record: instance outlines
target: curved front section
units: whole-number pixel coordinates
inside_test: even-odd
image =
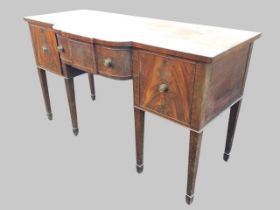
[[[131,79],[132,77],[132,69],[131,48],[129,47],[108,47],[100,45],[95,45],[97,68],[98,73],[104,76],[117,79]]]
[[[123,46],[117,46],[117,47],[109,45],[95,43],[94,40],[84,40],[79,37],[74,37],[64,33],[57,33],[58,44],[60,51],[60,58],[62,62],[86,72],[95,74],[99,74],[110,78],[123,80],[132,78],[131,47]]]

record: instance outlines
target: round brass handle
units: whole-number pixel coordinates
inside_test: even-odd
[[[49,51],[47,47],[42,47],[42,49],[44,53],[48,53],[48,51]]]
[[[107,58],[103,60],[105,61],[103,63],[105,67],[109,67],[109,68],[113,66],[113,64],[111,58]]]
[[[64,49],[62,45],[58,45],[57,48],[58,51],[62,53],[63,51],[64,53]]]
[[[159,89],[158,87],[159,92],[163,92],[163,93],[168,91],[168,85],[166,84],[160,84]]]

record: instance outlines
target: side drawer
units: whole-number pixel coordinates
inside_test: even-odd
[[[132,78],[131,56],[131,49],[129,48],[112,48],[96,45],[97,63],[97,65],[98,73],[102,74],[102,75],[114,78],[121,79],[128,79]]]
[[[95,73],[96,71],[96,67],[94,51],[92,43],[83,42],[74,40],[69,38],[58,35],[57,36],[58,42],[59,44],[58,49],[60,52],[60,57],[62,61],[76,68],[86,71],[90,73]]]
[[[190,125],[190,112],[192,99],[195,69],[195,64],[190,62],[172,57],[167,57],[146,52],[139,52],[139,73],[140,77],[139,82],[140,107],[146,110],[157,113],[162,116],[173,120],[185,125]]]
[[[68,38],[62,36],[57,34],[56,37],[57,35],[58,47],[58,51],[60,54],[60,56],[61,60],[69,64],[71,63],[71,55]]]
[[[52,72],[57,74],[62,75],[61,66],[58,52],[57,51],[57,43],[55,33],[53,29],[35,25],[29,24],[32,41],[37,64],[38,67]]]

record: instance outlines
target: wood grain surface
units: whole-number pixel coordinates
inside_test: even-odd
[[[189,125],[191,102],[192,98],[195,67],[193,63],[173,58],[153,54],[146,52],[141,52],[139,60],[140,64],[140,105],[144,108],[161,115],[179,121],[185,125]],[[160,92],[160,86],[165,84],[167,88],[166,92]]]
[[[51,71],[52,72],[57,74],[62,75],[61,66],[59,56],[56,47],[57,46],[56,37],[54,32],[52,29],[34,25],[29,25],[33,46],[34,52],[37,64],[38,67],[42,69]]]
[[[90,39],[96,42],[100,41],[104,41],[134,45],[141,48],[152,47],[167,49],[171,51],[184,53],[187,55],[195,55],[199,58],[209,62],[229,50],[245,42],[250,42],[259,37],[260,33],[210,26],[177,22],[171,21],[148,18],[125,15],[89,10],[77,10],[43,15],[26,17],[25,20],[40,22],[44,24],[52,25],[54,29],[70,34]]]
[[[98,73],[102,75],[114,78],[123,79],[128,79],[132,78],[131,48],[111,48],[98,45],[95,46],[97,58],[97,63]],[[106,59],[112,60],[111,61],[111,66],[105,66],[104,63]]]

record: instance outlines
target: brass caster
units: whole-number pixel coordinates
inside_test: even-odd
[[[50,113],[47,113],[47,116],[49,120],[52,120],[53,119],[53,115],[50,111]]]
[[[79,128],[73,128],[73,132],[75,136],[77,136],[79,132]]]

